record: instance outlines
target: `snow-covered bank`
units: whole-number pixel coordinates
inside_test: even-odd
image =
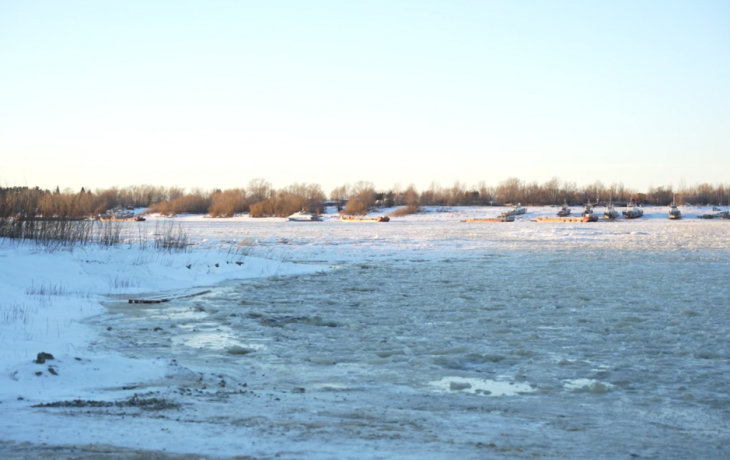
[[[146,294],[170,292],[201,286],[212,286],[226,281],[270,276],[309,273],[323,268],[249,256],[245,246],[192,249],[185,252],[161,252],[125,245],[112,248],[104,248],[93,245],[49,252],[33,244],[19,244],[6,240],[0,240],[0,392],[0,411],[22,410],[30,405],[70,398],[108,400],[119,398],[120,394],[103,390],[111,388],[120,389],[163,377],[167,371],[166,364],[153,360],[132,360],[117,353],[105,351],[94,346],[98,341],[98,331],[83,323],[86,319],[104,312],[103,299],[140,297]],[[54,358],[41,363],[35,362],[40,352],[50,353]]]
[[[462,220],[469,218],[490,217],[496,217],[513,208],[502,206],[422,206],[417,213],[403,216],[391,217],[391,223],[400,222],[450,222]],[[173,218],[177,221],[186,222],[252,222],[263,223],[284,222],[288,219],[279,217],[253,218],[247,214],[237,215],[231,218],[211,218],[207,215],[183,214]],[[542,216],[555,216],[562,206],[524,206],[527,211],[524,215],[518,216],[518,221],[529,221]],[[700,216],[707,214],[716,214],[712,206],[678,206],[684,219],[694,221]],[[644,213],[641,219],[645,220],[654,219],[668,220],[669,206],[647,206],[639,207]],[[340,215],[334,207],[328,207],[322,218],[322,223],[335,224],[340,224]],[[392,215],[399,207],[376,209],[363,217],[373,218],[379,216]],[[579,216],[583,210],[583,206],[571,206],[572,216]],[[594,206],[594,213],[602,216],[607,207],[602,206]],[[169,220],[169,218],[155,214],[146,216],[152,220]],[[626,207],[615,207],[619,215],[618,221],[625,220],[621,213]],[[729,211],[730,207],[724,206],[718,209]]]

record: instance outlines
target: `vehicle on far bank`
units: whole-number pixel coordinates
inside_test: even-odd
[[[527,212],[526,208],[522,207],[520,203],[517,204],[519,205],[514,206],[512,210],[508,211],[505,212],[501,214],[502,217],[515,216],[524,214]]]
[[[705,214],[699,215],[696,217],[703,219],[708,219],[721,218],[726,219],[730,218],[730,212],[728,211],[721,211],[714,214],[707,213]]]
[[[626,219],[632,219],[639,218],[643,216],[643,210],[636,206],[634,202],[629,202],[627,205],[626,210],[622,212]]]
[[[604,213],[604,219],[615,219],[619,216],[618,211],[616,211],[612,203],[609,203],[605,212]]]
[[[312,222],[321,221],[320,216],[314,213],[307,212],[304,210],[302,210],[289,216],[287,220],[294,222]]]
[[[537,222],[548,222],[555,223],[553,222],[566,223],[571,223],[594,222],[598,221],[598,215],[586,215],[588,216],[572,217],[539,217],[534,220]]]
[[[594,211],[593,207],[590,201],[584,205],[584,208],[582,212],[582,216],[586,217],[592,215]]]
[[[571,214],[572,210],[568,207],[566,200],[562,206],[560,210],[558,211],[557,216],[562,217],[567,217]]]
[[[670,207],[668,218],[675,220],[683,218],[681,212],[678,208],[677,204],[673,201]]]

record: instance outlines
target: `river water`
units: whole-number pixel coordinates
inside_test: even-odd
[[[377,458],[411,457],[512,458],[721,458],[730,457],[730,277],[728,225],[690,222],[672,226],[664,221],[586,225],[520,223],[474,226],[457,223],[419,222],[400,225],[276,224],[222,225],[190,222],[186,228],[203,246],[248,241],[251,254],[322,266],[321,272],[297,277],[274,277],[218,285],[207,295],[158,305],[111,305],[109,315],[96,321],[114,326],[104,345],[138,358],[174,360],[180,398],[188,398],[187,421],[243,426],[249,434],[287,446],[278,457]],[[220,400],[196,398],[194,392],[214,389]]]

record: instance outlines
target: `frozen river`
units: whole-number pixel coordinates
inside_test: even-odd
[[[196,246],[238,256],[245,265],[247,255],[320,266],[320,272],[296,276],[274,276],[215,285],[207,295],[155,305],[108,302],[109,312],[90,321],[102,333],[96,349],[117,350],[129,357],[166,362],[169,369],[164,380],[134,388],[174,403],[174,409],[145,412],[126,418],[106,410],[69,411],[66,416],[86,417],[104,445],[120,445],[105,435],[105,426],[134,437],[141,448],[217,456],[239,455],[254,458],[709,458],[730,458],[730,223],[719,221],[652,219],[589,224],[541,224],[525,221],[508,224],[469,224],[458,222],[462,215],[431,216],[386,224],[347,224],[334,221],[299,224],[271,220],[230,222],[193,218],[181,223]],[[129,450],[108,451],[109,457],[135,458]],[[159,430],[170,434],[170,443],[160,441]]]
[[[204,297],[153,306],[111,308],[112,317],[100,321],[118,323],[106,344],[143,358],[167,357],[224,393],[226,402],[214,411],[198,409],[198,421],[240,424],[258,435],[281,440],[281,456],[368,457],[384,458],[434,456],[529,458],[727,458],[730,453],[730,318],[730,271],[728,241],[730,226],[723,222],[645,221],[571,225],[530,223],[473,225],[456,222],[418,222],[352,225],[329,222],[308,224],[270,223],[230,224],[186,223],[189,232],[205,244],[225,244],[229,241],[256,241],[253,252],[284,260],[322,264],[321,273],[294,277],[276,277],[221,285]],[[252,393],[270,398],[262,413],[247,414]],[[197,408],[206,404],[190,395]],[[230,388],[247,392],[227,394]]]

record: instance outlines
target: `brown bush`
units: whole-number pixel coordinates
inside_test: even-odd
[[[207,212],[211,205],[211,200],[210,196],[196,189],[192,193],[183,195],[171,200],[164,200],[149,207],[147,213],[159,213],[163,215],[175,215],[184,213],[199,214],[203,214]]]
[[[345,209],[342,212],[342,214],[349,215],[365,215],[369,211],[370,207],[366,201],[355,198],[356,199],[350,199],[346,205]]]
[[[270,217],[274,215],[273,206],[273,200],[264,200],[256,203],[250,204],[249,208],[251,217]]]
[[[246,192],[242,189],[231,189],[221,192],[217,192],[212,195],[211,200],[211,205],[208,210],[208,213],[213,217],[232,217],[236,213],[241,213],[248,210],[248,205],[246,201]]]
[[[391,215],[389,216],[400,217],[418,213],[420,210],[418,206],[406,206],[397,209],[388,215]]]
[[[353,186],[351,190],[351,196],[342,214],[351,215],[365,215],[372,208],[375,202],[376,195],[374,186],[371,182],[360,181]]]
[[[251,217],[286,217],[303,209],[309,209],[309,204],[307,199],[303,197],[291,195],[285,195],[269,199],[250,205],[250,213]]]

